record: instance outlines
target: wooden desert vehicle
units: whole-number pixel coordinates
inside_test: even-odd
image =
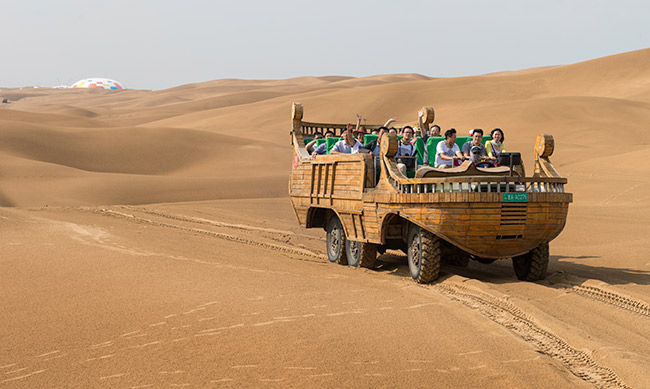
[[[479,168],[469,161],[451,169],[436,169],[427,166],[419,168],[410,178],[401,174],[394,157],[399,146],[396,134],[384,134],[381,140],[380,171],[376,176],[373,154],[361,153],[311,156],[304,147],[316,131],[323,133],[329,129],[339,136],[345,128],[344,124],[311,123],[303,121],[303,107],[301,103],[293,103],[291,136],[294,152],[289,193],[299,223],[309,228],[320,227],[326,229],[328,261],[354,266],[373,267],[378,252],[383,253],[387,249],[400,249],[407,253],[411,278],[420,283],[430,282],[438,277],[441,262],[448,261],[457,264],[467,264],[470,259],[488,264],[498,259],[511,258],[518,279],[533,281],[544,278],[549,259],[549,244],[563,229],[573,194],[564,192],[568,180],[559,175],[549,160],[555,146],[552,135],[539,135],[536,140],[534,174],[527,178],[519,153],[502,154],[499,167]],[[423,128],[428,129],[434,118],[433,109],[426,107]],[[426,147],[434,151],[439,138],[429,138]],[[380,126],[366,125],[368,131]]]

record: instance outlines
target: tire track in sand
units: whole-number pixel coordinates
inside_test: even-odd
[[[201,229],[182,226],[177,224],[172,224],[153,220],[109,209],[101,208],[103,209],[91,209],[91,211],[106,216],[114,217],[133,222],[168,228],[171,228],[194,233],[208,236],[233,242],[277,251],[287,254],[297,255],[304,258],[308,258],[322,262],[327,259],[325,255],[317,253],[307,249],[287,246],[271,243],[261,242],[244,238],[239,236]]]
[[[575,293],[579,295],[593,299],[625,310],[631,312],[650,318],[650,305],[640,300],[625,296],[616,292],[602,289],[594,286],[578,285],[563,285],[566,289],[567,292]]]
[[[502,299],[472,288],[442,281],[433,285],[423,285],[423,287],[432,289],[453,300],[461,303],[487,317],[491,320],[504,327],[535,347],[540,352],[558,361],[575,376],[600,388],[628,388],[612,369],[597,364],[588,354],[576,349],[548,330],[541,327],[535,320],[509,301]]]
[[[139,212],[172,220],[182,221],[192,223],[240,230],[247,231],[262,232],[284,236],[294,236],[322,242],[326,241],[321,237],[316,237],[304,234],[300,234],[290,231],[240,224],[225,223],[225,222],[176,214],[172,214],[160,211],[130,206],[122,206],[121,208],[126,210]]]

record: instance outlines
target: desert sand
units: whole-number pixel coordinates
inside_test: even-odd
[[[0,387],[106,387],[135,388],[158,387],[650,387],[650,162],[650,48],[575,64],[459,78],[432,78],[411,74],[365,77],[309,77],[280,80],[218,80],[157,91],[5,89],[0,94],[9,103],[0,105],[0,337]],[[419,107],[434,106],[438,125],[464,133],[475,127],[504,129],[508,151],[521,151],[527,166],[531,167],[536,134],[553,133],[557,147],[551,161],[570,182],[566,189],[574,194],[565,230],[552,243],[548,278],[537,283],[518,282],[508,259],[486,266],[473,261],[467,268],[443,265],[440,280],[421,286],[411,281],[404,256],[395,251],[381,257],[374,271],[327,263],[324,231],[299,227],[286,193],[292,153],[289,141],[291,102],[304,102],[306,121],[349,123],[359,111],[371,124],[397,115],[399,125],[414,124]]]

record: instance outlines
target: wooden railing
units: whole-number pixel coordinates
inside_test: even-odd
[[[389,176],[388,180],[399,193],[410,194],[433,193],[537,193],[565,193],[564,185],[568,182],[566,178],[519,177],[495,176],[483,176],[477,177],[469,176],[436,178],[412,179],[407,181],[418,181],[416,182],[407,182]]]
[[[312,135],[317,131],[323,134],[329,130],[334,132],[335,136],[340,136],[346,128],[347,124],[340,124],[318,123],[306,122],[302,121],[300,124],[301,131],[303,135],[308,137]],[[373,130],[378,129],[382,126],[373,124],[374,125],[361,124],[366,130],[369,134]],[[399,131],[401,130],[401,127],[394,127]]]

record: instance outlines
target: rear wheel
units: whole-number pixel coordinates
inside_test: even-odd
[[[544,279],[548,267],[549,257],[549,247],[548,242],[540,245],[524,255],[513,257],[513,266],[518,279],[528,281],[536,281]]]
[[[415,225],[412,225],[408,235],[408,262],[411,275],[414,280],[419,283],[427,283],[433,281],[438,277],[440,269],[441,251],[441,242],[439,238],[433,234]]]
[[[341,264],[347,264],[347,259],[345,250],[346,242],[345,232],[344,231],[340,221],[336,215],[334,215],[329,220],[327,226],[327,235],[326,240],[328,260],[333,263],[335,262]]]
[[[347,240],[346,243],[346,254],[349,265],[355,267],[359,266],[367,268],[373,268],[377,255],[377,251],[378,245],[369,243]]]

